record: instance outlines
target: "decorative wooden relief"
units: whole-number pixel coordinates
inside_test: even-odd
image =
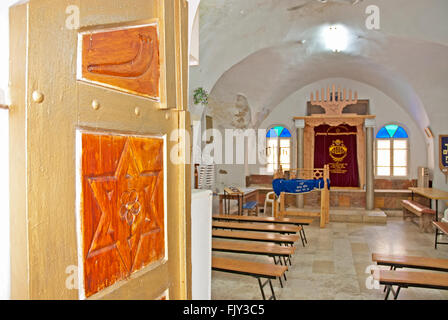
[[[81,218],[85,296],[87,297],[127,277],[138,270],[165,257],[164,202],[163,139],[82,133],[82,160],[81,169],[82,177]]]
[[[342,110],[342,114],[370,115],[369,100],[367,99],[358,99],[357,103],[355,104],[348,105]],[[325,114],[325,110],[321,107],[317,105],[312,105],[310,101],[308,101],[307,104],[307,116],[313,115],[324,114]]]
[[[159,100],[160,96],[159,91],[160,72],[159,51],[159,45],[157,25],[144,25],[146,26],[131,27],[93,32],[86,32],[81,34],[81,80],[92,82],[123,91],[148,97]]]
[[[347,97],[345,87],[341,93],[340,87],[336,92],[335,88],[335,85],[332,86],[332,92],[330,92],[330,88],[328,86],[326,92],[326,96],[323,88],[322,87],[320,99],[319,98],[319,91],[316,91],[316,97],[315,101],[312,92],[310,101],[312,105],[319,105],[325,110],[325,114],[330,115],[341,115],[344,108],[349,105],[357,103],[357,92],[354,93],[354,101],[352,98],[352,92],[350,89]]]

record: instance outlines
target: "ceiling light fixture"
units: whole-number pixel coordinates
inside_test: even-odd
[[[324,33],[323,35],[326,47],[330,50],[334,52],[339,52],[343,51],[347,48],[348,42],[348,32],[346,28],[341,25],[333,25],[324,29]]]

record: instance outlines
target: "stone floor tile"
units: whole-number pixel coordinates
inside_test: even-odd
[[[334,262],[332,261],[314,261],[313,263],[312,272],[314,273],[318,273],[331,274],[335,273]]]

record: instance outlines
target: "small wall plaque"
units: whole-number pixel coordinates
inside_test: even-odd
[[[439,165],[441,170],[445,175],[448,180],[448,135],[439,135]]]

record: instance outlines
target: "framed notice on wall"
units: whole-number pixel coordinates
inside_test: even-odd
[[[448,135],[439,135],[439,165],[442,172],[448,177]]]

